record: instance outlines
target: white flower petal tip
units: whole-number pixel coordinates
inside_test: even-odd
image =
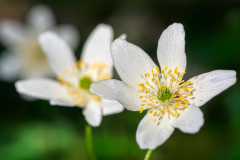
[[[174,117],[171,120],[170,118],[170,123],[173,127],[178,128],[183,132],[186,133],[193,134],[199,132],[200,128],[203,126],[204,122],[203,114],[201,110],[196,106],[192,105],[190,106],[182,112],[180,112],[180,116],[178,118]]]
[[[88,106],[90,107],[86,107],[83,111],[83,115],[85,116],[85,119],[91,126],[96,127],[100,126],[102,119],[102,115],[100,106]]]
[[[63,68],[72,68],[76,63],[76,58],[72,50],[66,42],[56,34],[54,32],[48,31],[41,34],[40,34],[39,38],[39,42],[48,58],[50,65],[52,69],[58,77],[59,76],[64,76],[63,70],[65,69]]]
[[[39,4],[35,6],[30,9],[27,19],[28,23],[38,30],[41,31],[43,31],[50,28],[55,25],[55,18],[53,13],[51,9],[47,6],[42,4]]]
[[[138,144],[141,149],[154,149],[161,145],[170,137],[174,130],[174,128],[169,124],[168,115],[166,114],[160,119],[155,123],[154,120],[157,117],[155,117],[148,112],[139,124],[136,135],[136,139]]]
[[[103,102],[102,107],[102,112],[103,116],[111,115],[112,114],[116,114],[122,112],[124,109],[123,105],[117,101],[102,99]]]
[[[159,64],[160,62],[161,69],[163,69],[166,67],[167,67],[173,71],[175,67],[178,67],[179,71],[181,72],[185,71],[186,67],[186,63],[185,44],[185,32],[182,24],[175,23],[171,25],[165,30],[164,30],[158,42],[158,46],[157,53]]]
[[[194,77],[189,80],[192,84],[196,91],[193,93],[193,97],[195,97],[191,102],[195,104],[196,106],[200,106],[204,105],[204,104],[215,96],[219,94],[236,83],[236,71],[230,70],[217,70],[210,72]]]
[[[118,37],[121,39],[126,40],[127,38],[127,34],[123,34]]]
[[[94,29],[89,36],[84,45],[83,48],[81,56],[81,60],[91,64],[91,63],[96,62],[100,62],[100,61],[105,63],[109,66],[109,70],[112,76],[113,61],[112,63],[112,60],[110,50],[110,45],[113,39],[113,30],[111,26],[109,25],[103,24],[99,24],[98,26],[94,28]]]
[[[39,79],[31,79],[18,81],[15,83],[15,87],[18,93],[22,94],[33,97],[33,98],[37,98],[45,100],[58,99],[62,101],[63,102],[69,102],[70,105],[72,102],[71,98],[67,93],[65,88],[64,88],[56,81],[49,79],[37,78]]]

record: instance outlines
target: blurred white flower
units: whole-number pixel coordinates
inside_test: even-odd
[[[68,44],[75,49],[77,47],[79,39],[79,35],[77,29],[71,25],[68,24],[56,26],[55,19],[53,14],[51,10],[47,6],[41,5],[37,5],[32,8],[29,13],[26,20],[28,24],[24,24],[15,20],[5,20],[0,22],[0,40],[8,49],[0,58],[0,78],[9,81],[13,81],[17,79],[21,79],[35,77],[46,76],[50,76],[53,74],[51,71],[46,58],[38,42],[38,35],[44,31],[51,30],[55,32],[60,36],[67,41]]]
[[[146,115],[139,124],[136,135],[137,142],[141,149],[154,149],[165,142],[170,136],[174,130],[174,128],[178,128],[183,132],[192,134],[198,132],[204,122],[203,114],[199,107],[203,105],[212,98],[232,85],[236,83],[236,72],[231,70],[218,70],[210,72],[194,77],[186,82],[182,80],[186,67],[185,40],[185,33],[182,25],[175,23],[168,27],[162,34],[159,40],[157,54],[160,65],[162,70],[160,70],[152,60],[142,49],[122,39],[116,39],[111,45],[111,52],[115,68],[123,81],[113,80],[105,80],[92,84],[90,88],[90,92],[97,95],[102,98],[119,101],[126,109],[134,111],[140,111],[147,110]]]
[[[81,55],[81,61],[76,61],[74,54],[68,45],[58,36],[52,32],[46,32],[40,35],[39,41],[48,58],[51,68],[57,77],[58,81],[42,78],[17,81],[15,85],[18,92],[32,97],[49,100],[52,105],[70,106],[68,107],[76,106],[84,108],[83,113],[87,122],[93,126],[99,126],[102,119],[102,115],[107,115],[121,112],[124,108],[119,102],[110,100],[102,99],[90,93],[89,90],[91,83],[112,77],[113,67],[110,51],[110,44],[113,39],[113,31],[110,25],[100,24],[93,31],[87,40],[83,48],[83,51]],[[122,36],[120,37],[124,38],[127,36]]]

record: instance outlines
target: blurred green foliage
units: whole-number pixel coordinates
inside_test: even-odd
[[[111,1],[107,0],[6,0],[0,0],[0,20],[6,18],[12,18],[23,20],[27,12],[34,4],[43,3],[51,7],[56,15],[58,23],[69,23],[77,26],[81,36],[81,41],[76,54],[78,58],[84,42],[93,28],[100,23],[106,23],[113,26],[116,38],[123,33],[128,34],[128,40],[144,49],[157,63],[156,52],[158,39],[162,31],[169,25],[175,22],[183,23],[186,33],[186,50],[188,65],[185,80],[202,73],[217,69],[228,69],[240,71],[240,0],[219,1],[213,0],[209,1],[173,0],[132,1],[122,0]],[[85,160],[89,159],[84,138],[84,128],[86,124],[81,109],[55,106],[50,106],[48,102],[39,100],[30,102],[23,99],[16,92],[13,83],[1,81],[0,86],[1,90],[0,95],[0,160],[7,160]],[[240,86],[237,81],[237,84],[219,95],[202,107],[205,119],[205,123],[199,133],[193,135],[185,134],[176,129],[172,136],[161,146],[154,151],[150,160],[183,160],[200,160],[204,159],[219,160],[240,160]],[[126,110],[122,113],[104,117],[101,126],[93,129],[93,140],[94,150],[99,160],[105,160],[109,159],[120,160],[124,159],[135,160],[143,159],[147,150],[140,150],[136,142],[135,137],[137,126],[144,115]],[[4,45],[0,45],[0,51],[5,51]],[[119,78],[115,72],[115,78]]]

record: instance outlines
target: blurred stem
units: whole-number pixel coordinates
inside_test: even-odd
[[[94,155],[92,143],[92,129],[90,125],[88,123],[85,128],[85,133],[86,135],[85,136],[86,142],[88,153],[90,157],[91,160],[96,160],[95,156]]]
[[[145,154],[145,159],[143,160],[149,160],[150,157],[153,150],[149,149],[146,155]]]

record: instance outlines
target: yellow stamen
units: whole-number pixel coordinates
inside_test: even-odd
[[[140,111],[140,113],[142,113],[144,108],[141,108]]]

